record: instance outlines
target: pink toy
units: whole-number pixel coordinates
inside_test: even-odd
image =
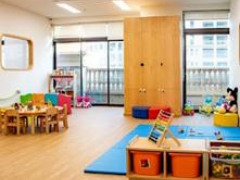
[[[83,107],[86,108],[90,108],[91,106],[91,100],[90,96],[85,96],[83,100]]]
[[[78,107],[78,108],[83,106],[83,97],[81,96],[77,96],[76,101],[77,99],[76,107]]]
[[[87,108],[91,107],[91,97],[89,96],[77,96],[77,100],[76,98],[77,102],[77,105],[75,106],[80,107]]]

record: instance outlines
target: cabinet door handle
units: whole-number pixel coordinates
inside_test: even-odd
[[[165,90],[163,89],[160,91],[163,93],[165,93]]]
[[[141,65],[143,68],[144,64],[145,63],[140,63],[140,67]]]
[[[163,66],[165,64],[161,62],[160,65],[161,66]]]
[[[139,93],[143,92],[142,91],[142,88],[139,88]]]
[[[146,89],[144,87],[143,92],[146,93]]]

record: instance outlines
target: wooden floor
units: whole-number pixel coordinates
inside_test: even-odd
[[[137,125],[141,123],[150,123],[151,121],[136,120],[130,117],[123,117],[123,108],[115,107],[94,107],[89,109],[75,109],[73,115],[69,116],[69,130],[58,133],[30,135],[22,135],[18,137],[13,135],[7,136],[0,135],[0,180],[84,180],[88,179],[93,180],[127,180],[125,176],[102,175],[96,174],[84,174],[83,169],[90,163],[112,146]],[[207,125],[211,124],[211,118],[207,118],[204,116],[196,115],[192,117],[183,117],[175,119],[173,123],[175,124],[188,125]]]

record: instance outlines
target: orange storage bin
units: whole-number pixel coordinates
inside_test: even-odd
[[[169,153],[169,154],[171,157],[171,162],[172,174],[174,177],[185,178],[196,178],[200,176],[201,164],[201,154],[196,154],[178,153]]]
[[[142,175],[155,176],[160,174],[161,170],[161,152],[153,152],[135,151],[131,151],[131,152],[133,159],[133,171],[135,174]]]

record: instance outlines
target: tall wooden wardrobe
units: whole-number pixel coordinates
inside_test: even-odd
[[[125,53],[124,68],[125,92],[125,100],[124,104],[125,108],[125,115],[131,115],[132,106],[136,105],[159,106],[169,105],[175,114],[180,115],[181,111],[181,94],[180,71],[180,28],[179,24],[180,18],[176,16],[172,16],[170,17],[152,17],[130,18],[126,18],[124,21],[124,37]]]

